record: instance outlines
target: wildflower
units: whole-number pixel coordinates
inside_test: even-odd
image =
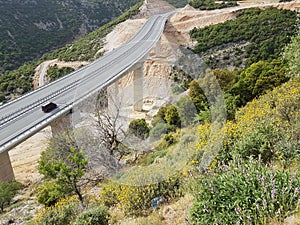
[[[280,217],[281,212],[280,207],[275,213],[276,216],[279,217]]]
[[[250,216],[248,214],[247,218],[249,223],[251,224],[252,220]]]
[[[266,185],[266,180],[265,176],[262,176],[261,181],[263,186],[265,187]]]
[[[296,187],[294,191],[294,197],[295,197],[299,194],[300,190],[300,187]]]
[[[234,209],[236,210],[235,211],[237,215],[241,215],[241,208],[239,207]]]
[[[267,207],[267,202],[265,198],[263,200],[263,206],[265,210]]]
[[[261,179],[259,174],[256,175],[258,181],[261,182]]]
[[[256,208],[259,212],[260,208],[259,204],[256,204]]]
[[[210,213],[211,211],[205,204],[204,207],[204,211]]]
[[[275,201],[275,198],[277,193],[276,189],[272,189],[271,191],[271,195],[272,201]]]
[[[270,173],[270,181],[273,188],[275,188],[275,183],[274,176],[272,171],[270,171],[269,175]]]

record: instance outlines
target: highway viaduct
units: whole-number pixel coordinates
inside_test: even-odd
[[[156,15],[150,18],[140,30],[128,42],[99,58],[90,64],[79,69],[55,81],[41,87],[16,99],[11,101],[0,107],[0,182],[10,181],[14,180],[14,175],[8,152],[8,151],[39,131],[49,125],[51,125],[52,133],[57,133],[69,123],[68,115],[74,106],[112,84],[132,70],[134,70],[134,77],[133,81],[134,91],[134,110],[140,111],[142,108],[142,90],[143,84],[142,80],[143,74],[143,62],[156,44],[156,53],[159,54],[160,37],[163,31],[168,18],[174,11]],[[44,113],[40,107],[50,102],[63,103],[50,112]]]

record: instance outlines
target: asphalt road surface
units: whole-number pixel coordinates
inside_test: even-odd
[[[150,18],[134,37],[133,37],[126,43],[101,57],[90,64],[77,70],[72,73],[49,84],[43,86],[27,94],[0,107],[0,153],[10,149],[51,123],[53,121],[69,111],[76,104],[82,101],[91,95],[99,91],[100,89],[109,85],[122,76],[149,54],[149,53],[162,34],[167,19],[173,12],[156,15]],[[41,106],[50,102],[56,103],[58,107],[50,112],[46,113],[42,111]]]

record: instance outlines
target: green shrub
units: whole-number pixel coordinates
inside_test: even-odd
[[[91,209],[80,214],[77,218],[74,223],[74,225],[108,225],[109,218],[109,214],[106,207],[101,206],[94,209]]]
[[[37,212],[35,219],[36,224],[39,225],[63,225],[70,224],[75,220],[76,216],[80,210],[80,203],[77,199],[76,197],[70,197],[72,198],[63,199],[55,204],[54,206],[44,208]]]
[[[276,152],[274,148],[279,140],[283,138],[280,133],[275,131],[273,127],[263,124],[255,128],[254,126],[252,131],[246,133],[242,136],[240,140],[236,140],[232,150],[232,154],[237,154],[244,159],[252,157],[256,159],[261,158],[264,163],[270,162],[274,158]]]
[[[165,123],[158,123],[150,130],[149,137],[153,140],[155,140],[161,138],[162,135],[168,133],[168,128],[169,126]]]
[[[266,224],[269,218],[275,218],[281,221],[296,209],[300,194],[300,178],[285,171],[277,171],[262,165],[263,164],[251,160],[247,162],[243,161],[239,163],[228,166],[223,166],[219,165],[218,168],[203,175],[198,182],[198,188],[196,196],[196,200],[191,210],[190,216],[192,223],[197,225],[218,224]]]
[[[238,5],[236,1],[231,1],[233,0],[227,1],[223,1],[220,3],[218,3],[213,0],[191,0],[189,3],[192,7],[197,8],[201,10],[210,10],[219,9],[236,6]]]
[[[47,71],[47,75],[50,79],[50,83],[51,82],[70,73],[74,71],[74,69],[70,67],[66,67],[58,68],[59,67],[55,64],[54,66],[49,67]]]
[[[230,94],[226,93],[225,94],[225,101],[226,109],[227,119],[229,120],[233,120],[235,117],[235,113],[238,108],[237,103],[240,96],[234,96]]]
[[[289,10],[280,10],[275,8],[271,8],[263,10],[256,8],[251,8],[238,13],[236,19],[226,21],[226,22],[202,28],[194,28],[190,33],[191,37],[198,42],[194,50],[196,53],[201,53],[211,49],[224,46],[226,44],[249,42],[246,48],[246,67],[260,60],[266,60],[278,58],[280,56],[285,45],[290,42],[292,36],[294,36],[296,32],[296,28],[297,13]]]
[[[222,89],[222,90],[226,91],[230,89],[230,87],[234,84],[237,74],[238,74],[237,71],[230,71],[226,69],[224,70],[218,69],[214,69],[212,72],[213,74],[216,78],[218,82],[218,83]]]
[[[128,132],[133,135],[144,140],[145,139],[148,137],[150,129],[145,119],[135,119],[130,122]]]
[[[171,127],[172,126],[180,127],[181,126],[181,122],[178,110],[177,109],[174,105],[169,104],[169,105],[161,107],[157,113],[153,118],[152,122],[151,123],[153,127],[160,123],[165,123]]]
[[[77,195],[81,202],[83,202],[82,185],[82,178],[86,171],[88,162],[87,158],[82,151],[71,147],[70,152],[64,159],[64,157],[57,159],[46,157],[52,154],[53,150],[57,152],[59,151],[56,149],[47,148],[43,153],[39,161],[39,172],[44,175],[45,180],[52,181],[47,183],[40,189],[41,193],[39,195],[41,201],[47,203],[45,204],[50,204],[55,202],[59,196],[67,197],[73,194]]]
[[[270,62],[264,61],[260,61],[256,63],[251,64],[248,68],[244,70],[240,73],[238,81],[232,86],[229,92],[232,96],[236,96],[236,102],[238,106],[242,106],[254,98],[266,93],[268,91],[273,89],[281,84],[285,82],[289,79],[286,75],[286,69],[284,65],[281,60],[274,60]]]
[[[4,94],[0,93],[0,104],[1,102],[5,103],[6,99]]]
[[[155,160],[156,158],[160,158],[164,157],[167,153],[167,150],[163,149],[164,150],[156,151],[152,153],[147,156],[146,165],[148,165],[152,164]]]
[[[181,125],[185,127],[191,125],[194,121],[195,116],[196,118],[197,110],[192,99],[188,96],[182,96],[176,103],[177,108],[178,106],[178,111],[181,121]]]
[[[64,197],[68,196],[70,191],[72,190],[62,188],[57,182],[53,181],[45,181],[38,187],[37,191],[38,191],[37,195],[37,199],[39,203],[43,204],[48,207],[53,205],[57,202]]]
[[[167,148],[172,145],[178,142],[178,138],[177,138],[175,133],[169,133],[165,135],[164,135],[162,140],[159,146],[159,148],[163,149]]]
[[[18,191],[22,186],[20,183],[16,182],[0,182],[0,206],[1,212],[3,212],[5,207],[10,205],[11,201],[15,195],[16,195]]]
[[[166,106],[166,109],[164,118],[167,123],[170,126],[174,126],[172,125],[179,127],[181,126],[181,122],[179,114],[177,108],[173,105],[170,105]]]
[[[191,100],[194,104],[198,112],[202,110],[205,110],[205,107],[208,106],[208,102],[203,90],[202,89],[199,84],[198,81],[194,80],[190,82],[189,89],[189,95],[191,99]]]
[[[288,68],[289,76],[292,77],[300,77],[300,58],[299,54],[300,50],[300,22],[298,19],[298,28],[297,35],[293,37],[292,36],[291,43],[287,46],[286,47],[284,53],[284,58],[287,62],[288,64]]]

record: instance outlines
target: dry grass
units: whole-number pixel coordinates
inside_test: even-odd
[[[283,221],[285,222],[278,222],[277,219],[272,219],[269,224],[270,225],[300,225],[300,212],[298,209],[298,212],[288,217]]]

